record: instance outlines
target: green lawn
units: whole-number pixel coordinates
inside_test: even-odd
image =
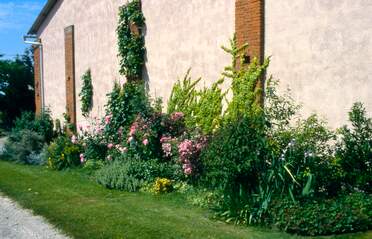
[[[0,191],[19,202],[23,207],[31,209],[37,214],[44,216],[48,221],[55,225],[67,234],[75,238],[163,238],[267,238],[271,239],[288,238],[302,238],[284,233],[249,227],[239,227],[208,219],[208,211],[188,205],[180,195],[173,194],[162,196],[155,196],[143,193],[128,193],[104,189],[91,181],[85,176],[77,172],[54,172],[41,167],[17,165],[6,162],[0,161]],[[334,238],[372,238],[372,232],[359,234],[339,236]]]

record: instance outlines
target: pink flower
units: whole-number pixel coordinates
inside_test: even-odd
[[[162,145],[162,149],[166,157],[168,157],[172,156],[172,152],[170,151],[172,151],[172,147],[170,143],[163,143]]]
[[[120,138],[121,137],[123,132],[123,128],[121,126],[118,130],[118,134]]]
[[[129,135],[132,136],[136,133],[136,128],[137,128],[135,124],[133,124],[130,128],[130,130]]]
[[[80,162],[83,164],[85,161],[84,154],[80,154]]]
[[[184,113],[180,112],[174,112],[176,113],[172,113],[170,117],[172,119],[170,120],[176,121],[182,119],[184,117]]]
[[[132,136],[127,139],[127,143],[131,143],[132,142],[134,138]]]
[[[71,142],[74,144],[77,144],[77,138],[74,134],[71,138]]]
[[[171,141],[173,139],[171,137],[163,136],[162,136],[160,140],[161,143],[163,143]]]
[[[106,146],[110,149],[114,147],[115,146],[111,143],[110,143]]]
[[[128,151],[127,147],[120,147],[119,150],[121,153],[126,153]]]
[[[144,139],[143,141],[143,145],[147,146],[149,142],[148,139]]]
[[[109,124],[111,120],[112,116],[113,115],[108,115],[106,116],[105,117],[105,124]]]
[[[78,128],[81,132],[83,130],[83,126],[80,124],[79,123]]]
[[[191,164],[184,164],[183,167],[184,173],[187,175],[191,175],[192,173],[192,168]]]

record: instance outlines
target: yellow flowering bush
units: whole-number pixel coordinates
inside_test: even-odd
[[[170,179],[164,178],[157,178],[153,186],[153,187],[152,191],[157,194],[167,193],[172,191],[173,189],[172,181]]]

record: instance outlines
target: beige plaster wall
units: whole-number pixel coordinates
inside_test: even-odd
[[[234,1],[228,0],[191,0],[187,1],[179,0],[143,0],[142,4],[147,26],[145,33],[147,56],[146,68],[143,73],[149,83],[150,91],[153,96],[160,96],[167,100],[173,84],[178,78],[183,76],[189,67],[192,67],[193,77],[202,76],[208,84],[218,79],[223,67],[230,63],[230,58],[219,48],[223,44],[227,44],[234,31]],[[78,95],[81,88],[81,77],[87,69],[91,68],[94,91],[94,107],[91,115],[100,116],[104,115],[104,106],[106,102],[106,93],[110,92],[115,80],[123,81],[123,77],[118,74],[117,39],[116,32],[118,7],[128,1],[122,0],[61,0],[49,15],[38,33],[43,42],[44,50],[44,64],[45,96],[46,104],[50,107],[55,118],[61,118],[65,110],[65,71],[64,48],[64,28],[70,25],[75,25],[75,58],[77,105],[77,119],[79,123],[85,121],[80,112],[81,106]]]
[[[316,112],[327,119],[332,127],[338,127],[346,122],[347,112],[355,101],[362,101],[371,115],[372,109],[372,1],[368,0],[279,0],[266,0],[265,10],[266,14],[265,32],[266,36],[265,43],[265,54],[273,56],[269,73],[280,79],[282,88],[289,86],[296,101],[303,103],[303,116]]]
[[[225,66],[231,63],[230,57],[221,49],[220,45],[227,45],[234,32],[235,10],[235,1],[229,0],[189,0],[185,1],[181,0],[142,0],[142,9],[146,19],[146,36],[147,59],[145,73],[144,75],[148,77],[150,87],[150,91],[153,96],[162,97],[165,104],[168,99],[173,85],[178,79],[184,77],[188,68],[192,67],[192,74],[193,78],[203,77],[203,84],[209,85],[220,78],[220,74]]]
[[[123,0],[107,0],[103,1],[91,0],[62,0],[56,5],[39,31],[40,37],[43,43],[44,51],[44,67],[45,97],[46,105],[50,107],[55,118],[62,118],[66,106],[65,99],[65,69],[64,46],[64,28],[70,25],[74,25],[75,29],[75,58],[77,113],[78,122],[84,121],[80,111],[81,105],[78,94],[81,88],[81,77],[90,67],[92,75],[94,91],[94,107],[91,115],[102,115],[104,112],[104,105],[106,101],[106,93],[110,91],[113,85],[114,81],[122,79],[118,72],[118,65],[116,36],[117,14],[119,6],[126,2]]]

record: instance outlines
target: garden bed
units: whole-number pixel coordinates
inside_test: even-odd
[[[7,195],[20,203],[23,207],[31,209],[37,214],[44,216],[47,220],[74,238],[202,238],[268,238],[272,239],[281,238],[302,238],[283,233],[248,227],[235,226],[215,221],[209,219],[209,213],[202,209],[196,208],[185,203],[182,195],[172,194],[156,196],[144,193],[129,193],[105,189],[90,181],[86,175],[76,171],[55,172],[38,166],[26,166],[0,161],[0,190]],[[370,238],[372,232],[359,234],[339,236],[333,238]]]

